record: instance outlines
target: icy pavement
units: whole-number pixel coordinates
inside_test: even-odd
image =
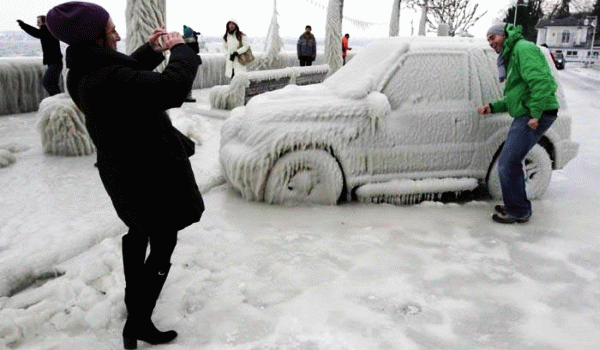
[[[335,350],[406,349],[469,349],[588,350],[600,348],[600,238],[597,219],[600,209],[600,154],[596,145],[600,139],[598,90],[582,90],[564,86],[573,119],[573,139],[581,144],[580,153],[564,170],[556,171],[545,199],[533,202],[535,214],[526,225],[497,225],[489,219],[494,202],[484,199],[463,204],[426,202],[412,207],[353,203],[336,206],[285,207],[245,201],[222,182],[218,160],[220,119],[201,117],[197,111],[204,111],[204,91],[194,91],[200,103],[172,111],[173,121],[202,142],[191,160],[208,209],[200,222],[182,231],[173,259],[173,268],[155,311],[155,322],[160,329],[176,329],[180,335],[173,344],[151,347],[144,344],[139,348],[184,350],[261,349]],[[26,146],[12,166],[0,169],[0,295],[15,295],[0,297],[0,349],[119,349],[124,318],[122,265],[120,259],[120,235],[125,232],[101,186],[94,164],[95,157],[61,158],[42,155],[33,113],[0,118],[0,145],[16,142]],[[560,78],[576,73],[566,70]]]

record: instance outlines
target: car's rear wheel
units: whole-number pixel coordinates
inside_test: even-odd
[[[316,204],[335,205],[340,197],[343,187],[343,178],[341,170],[336,160],[328,152],[321,150],[305,150],[286,154],[277,161],[270,173],[266,185],[264,198],[266,203],[279,204],[299,204],[303,203]]]
[[[548,154],[544,148],[537,143],[526,156],[524,162],[526,179],[526,190],[528,199],[532,200],[540,198],[546,191],[550,183],[552,172],[552,163]],[[502,200],[502,193],[498,170],[498,156],[495,160],[488,177],[487,186],[490,195],[495,199]]]

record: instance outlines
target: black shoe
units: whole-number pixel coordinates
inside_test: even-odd
[[[159,331],[150,320],[143,321],[141,322],[128,318],[123,331],[123,337],[124,349],[137,349],[137,341],[140,340],[153,345],[168,343],[172,341],[178,336],[177,332],[172,330],[164,332]]]
[[[494,221],[500,223],[506,224],[513,223],[524,223],[530,220],[531,214],[521,217],[516,217],[506,214],[496,213],[492,215],[493,222]]]
[[[505,206],[503,205],[496,205],[494,209],[495,209],[495,212],[503,215],[507,215],[506,214]]]
[[[196,102],[196,99],[190,98],[189,97],[185,99],[184,102],[188,102],[192,103]]]

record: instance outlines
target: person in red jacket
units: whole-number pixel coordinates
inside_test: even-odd
[[[347,51],[352,50],[351,46],[350,48],[349,45],[349,40],[350,36],[347,32],[344,37],[342,39],[342,51],[343,63],[345,66],[347,54]]]

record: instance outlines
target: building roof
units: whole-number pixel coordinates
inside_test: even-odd
[[[571,27],[575,27],[584,26],[584,20],[586,19],[580,18],[576,18],[572,16],[567,18],[561,19],[541,19],[536,26],[536,29],[542,29],[548,27],[553,27],[558,26],[565,27],[563,26]]]

